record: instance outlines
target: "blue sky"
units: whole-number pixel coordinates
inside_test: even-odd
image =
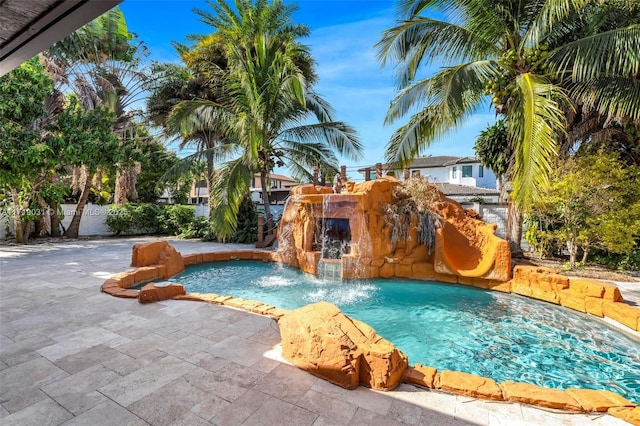
[[[382,69],[376,59],[374,44],[380,39],[382,32],[395,24],[395,1],[385,0],[297,0],[299,8],[294,17],[295,22],[308,25],[311,29],[310,37],[301,41],[309,46],[316,61],[319,81],[315,88],[336,110],[336,119],[347,122],[356,128],[365,148],[364,157],[358,161],[343,159],[342,164],[347,165],[349,176],[356,178],[355,168],[384,161],[385,147],[395,128],[401,125],[384,126],[384,117],[395,92],[392,66]],[[138,35],[148,46],[151,52],[151,59],[161,61],[179,61],[171,45],[172,41],[185,42],[187,34],[206,34],[213,29],[199,22],[193,8],[209,9],[205,1],[169,0],[125,0],[120,6],[124,13],[130,30]],[[474,156],[473,147],[477,134],[494,120],[494,114],[487,108],[486,112],[472,117],[461,129],[444,140],[433,144],[421,155],[445,155]],[[286,174],[286,169],[278,172]]]

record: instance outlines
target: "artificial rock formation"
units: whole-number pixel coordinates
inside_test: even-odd
[[[386,177],[357,184],[348,181],[344,191],[338,194],[331,193],[331,188],[309,185],[303,185],[293,188],[279,225],[279,247],[282,261],[312,274],[317,274],[322,254],[318,244],[318,230],[324,220],[338,220],[348,224],[349,233],[348,250],[338,259],[329,262],[340,262],[342,278],[405,277],[439,280],[449,282],[458,282],[458,277],[504,283],[510,279],[511,257],[508,243],[494,235],[496,226],[482,222],[456,202],[447,198],[440,192],[436,207],[444,217],[444,225],[437,233],[434,253],[429,253],[425,244],[419,244],[416,230],[411,231],[407,240],[392,244],[391,239],[391,228],[385,224],[384,205],[394,203],[394,189],[402,183],[394,178]]]
[[[391,390],[398,386],[408,365],[407,357],[389,342],[381,337],[369,326],[345,315],[335,306],[327,302],[318,302],[286,313],[278,322],[281,335],[283,356],[302,369],[347,389],[355,389],[359,384],[379,390]]]
[[[155,265],[164,265],[163,278],[167,279],[172,276],[184,271],[184,261],[180,253],[166,241],[154,241],[156,242],[142,243],[135,244],[132,251],[132,261],[131,266],[136,267],[143,267]]]

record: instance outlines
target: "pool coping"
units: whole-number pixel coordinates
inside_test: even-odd
[[[540,407],[558,409],[571,412],[594,412],[607,413],[621,419],[634,424],[640,424],[640,407],[612,391],[587,389],[571,389],[563,390],[540,387],[532,384],[508,381],[497,383],[492,379],[462,372],[444,370],[438,373],[437,368],[416,364],[408,367],[403,378],[404,382],[449,393],[496,401],[517,402]],[[162,263],[148,266],[138,267],[113,275],[102,284],[101,291],[116,297],[141,299],[143,292],[157,290],[152,281],[166,277],[166,267]],[[173,299],[178,300],[199,301],[225,306],[271,317],[277,321],[289,311],[257,301],[225,295],[194,293],[184,294],[184,287],[174,283],[173,288],[182,288],[182,294],[168,291],[158,300]],[[279,262],[280,258],[277,252],[255,249],[245,249],[181,255],[185,267],[198,264],[235,260],[250,260],[268,262]],[[640,309],[612,299],[602,301],[625,306],[613,305],[614,316],[605,316],[624,326],[628,333],[638,334],[637,328],[635,330],[626,323],[618,321],[617,313],[622,310],[623,315],[629,309],[637,311],[636,326],[640,328]],[[569,303],[556,302],[533,296],[532,292],[528,289],[529,294],[524,294],[509,287],[509,291],[503,286],[498,286],[495,291],[512,293],[558,305],[599,318],[592,312],[574,308],[576,300],[565,298]],[[496,286],[483,286],[479,280],[453,278],[450,282],[491,290]],[[148,282],[141,290],[131,290],[130,286]],[[584,297],[593,297],[586,292]]]

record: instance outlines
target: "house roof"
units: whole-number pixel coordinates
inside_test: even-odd
[[[298,181],[290,177],[283,175],[271,173],[269,176],[273,181],[275,179],[288,182],[297,183],[298,183]],[[260,177],[260,173],[256,173],[254,177]]]
[[[82,1],[74,0],[1,0],[0,5],[0,76],[4,75],[24,62],[50,47],[51,45],[112,8],[123,0]]]
[[[408,169],[423,168],[428,168],[445,167],[460,164],[479,163],[476,157],[441,156],[427,156],[425,157],[418,157],[414,159]],[[382,166],[384,170],[392,170],[396,168],[391,164],[387,163]],[[361,168],[358,169],[358,172],[364,172],[366,168],[375,169],[375,165]]]
[[[434,183],[436,188],[448,196],[496,196],[500,195],[500,190],[485,188],[454,184],[446,183]]]

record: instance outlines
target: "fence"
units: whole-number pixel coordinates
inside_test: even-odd
[[[105,236],[112,235],[105,222],[109,205],[99,205],[87,204],[83,213],[79,231],[79,236]],[[464,203],[464,207],[473,209],[480,214],[485,222],[497,224],[496,235],[504,238],[506,234],[507,214],[507,209],[506,205],[492,204]],[[14,234],[13,219],[8,216],[4,215],[0,217],[0,241],[7,238],[7,228],[12,235]],[[64,227],[68,227],[75,212],[75,204],[63,204],[61,207],[64,214],[64,218],[62,222]],[[208,205],[196,205],[196,216],[208,216]],[[274,216],[278,217],[281,212],[281,206],[277,206],[274,212]],[[271,206],[273,211],[275,206]]]

